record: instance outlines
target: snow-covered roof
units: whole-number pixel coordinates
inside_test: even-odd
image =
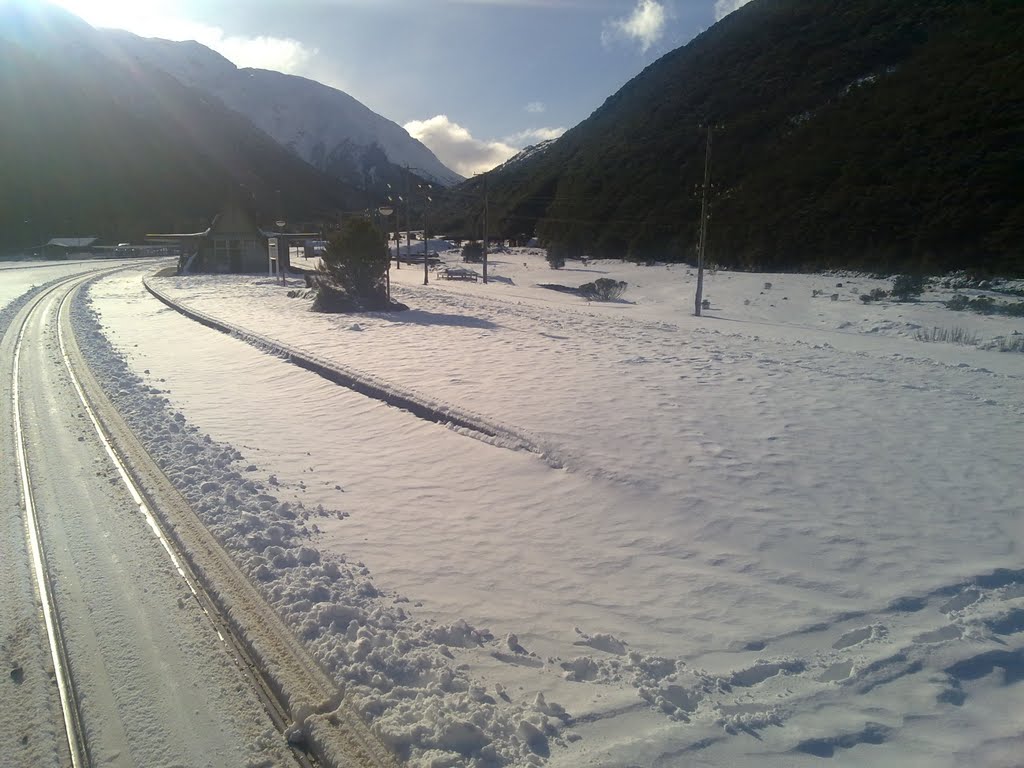
[[[57,238],[52,238],[48,241],[47,246],[51,246],[69,248],[82,248],[89,247],[96,243],[98,239],[97,237],[59,237]]]

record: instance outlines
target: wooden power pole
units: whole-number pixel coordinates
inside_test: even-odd
[[[428,255],[429,238],[428,231],[428,214],[430,199],[429,194],[430,184],[424,185],[424,230],[423,234],[424,240],[424,285],[428,285],[429,280],[428,273],[428,268],[429,264]]]
[[[483,175],[483,249],[482,276],[484,285],[488,282],[488,252],[489,248],[488,219],[488,173],[485,171]]]
[[[710,121],[707,126],[707,137],[703,188],[698,255],[698,270],[697,285],[695,297],[695,316],[701,316],[703,296],[703,274],[707,235],[710,178],[710,168],[712,145],[712,127]]]

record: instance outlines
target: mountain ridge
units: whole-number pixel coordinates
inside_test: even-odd
[[[187,85],[199,88],[218,98],[228,107],[244,115],[263,131],[318,169],[350,183],[369,187],[389,175],[379,166],[386,161],[395,167],[410,166],[432,181],[446,185],[459,182],[463,178],[443,165],[427,147],[412,137],[398,124],[374,112],[348,93],[308,78],[259,68],[239,68],[217,52],[194,41],[171,41],[158,38],[144,38],[122,30],[101,30],[108,41],[126,55],[160,68]]]
[[[491,227],[509,237],[536,232],[543,241],[568,252],[623,258],[692,260],[697,246],[707,121],[714,125],[709,257],[720,264],[744,268],[789,269],[847,267],[880,270],[941,270],[962,268],[1024,273],[1024,201],[1015,189],[1024,172],[1024,62],[1018,41],[1024,38],[1024,5],[1010,0],[906,0],[896,4],[877,0],[775,0],[753,0],[685,45],[651,64],[542,154],[490,175]],[[470,228],[477,214],[457,200],[479,198],[478,180],[462,183],[444,207],[442,220],[453,233]]]
[[[26,248],[58,235],[89,234],[114,242],[139,239],[151,231],[192,231],[205,228],[227,199],[239,198],[266,222],[285,214],[292,221],[335,218],[338,211],[366,205],[363,193],[317,171],[272,140],[243,117],[157,69],[139,65],[127,66],[105,48],[83,23],[57,8],[16,3],[0,7],[0,71],[0,99],[8,108],[0,132],[0,248]]]

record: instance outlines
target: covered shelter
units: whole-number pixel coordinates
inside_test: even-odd
[[[289,268],[288,255],[293,241],[299,244],[318,233],[288,233],[265,230],[258,225],[254,215],[237,202],[231,202],[214,217],[209,227],[203,231],[188,233],[159,233],[146,235],[148,242],[174,246],[179,249],[179,273],[258,273],[268,270],[268,241],[276,238],[281,270]]]
[[[47,259],[61,259],[70,258],[72,254],[85,252],[91,254],[98,240],[96,236],[88,237],[61,237],[51,238],[43,247],[43,257]]]

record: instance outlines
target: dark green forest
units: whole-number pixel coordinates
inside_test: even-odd
[[[0,38],[0,103],[4,108],[0,127],[0,253],[25,250],[55,236],[98,236],[108,243],[139,241],[146,232],[203,230],[229,197],[240,199],[267,223],[283,215],[292,222],[331,218],[335,211],[361,205],[359,193],[315,170],[256,129],[249,121],[189,89],[169,76],[116,58],[95,44],[88,27],[48,24],[42,37],[29,28],[21,41]]]
[[[533,234],[569,254],[619,258],[693,260],[697,244],[707,126],[713,126],[712,181],[708,257],[722,266],[779,270],[829,268],[938,272],[960,268],[1004,274],[1024,274],[1024,5],[1020,0],[754,0],[689,43],[656,61],[545,152],[490,174],[490,230],[506,238]],[[479,233],[480,181],[474,178],[454,189],[439,208],[441,226],[453,235]]]

